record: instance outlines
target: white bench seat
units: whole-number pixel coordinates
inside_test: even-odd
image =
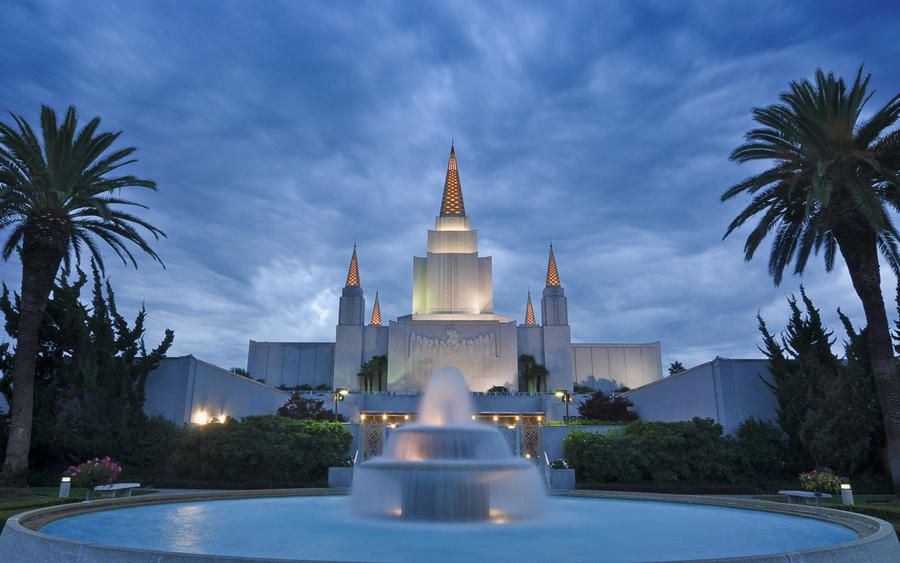
[[[140,483],[117,483],[115,484],[95,486],[94,491],[100,493],[102,497],[130,497],[134,489],[140,488]]]
[[[813,504],[809,501],[814,500],[816,505],[821,505],[821,498],[832,498],[832,495],[827,493],[822,493],[818,496],[813,492],[809,491],[787,490],[778,491],[778,495],[786,495],[788,498],[789,504],[800,504],[801,498],[807,504]]]

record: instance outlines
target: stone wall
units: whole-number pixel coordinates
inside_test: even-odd
[[[249,344],[248,361],[248,371],[252,379],[262,379],[268,385],[275,387],[295,387],[306,384],[314,388],[323,384],[331,387],[334,362],[335,344],[326,342],[307,342],[303,343],[281,342],[257,342],[251,340]]]
[[[776,398],[760,378],[771,381],[771,375],[767,368],[767,360],[717,358],[711,362],[705,363],[661,380],[632,390],[627,395],[635,403],[635,409],[642,418],[648,420],[671,421],[689,420],[694,417],[711,418],[723,426],[725,433],[733,433],[747,417],[752,416],[764,420],[775,419]]]
[[[144,410],[149,416],[159,415],[180,425],[189,422],[198,422],[202,412],[208,417],[226,416],[237,418],[252,415],[272,414],[289,399],[290,393],[279,390],[199,360],[191,356],[163,359],[157,369],[148,375],[145,389],[146,395]]]

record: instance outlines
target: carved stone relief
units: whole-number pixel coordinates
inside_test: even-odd
[[[447,329],[445,338],[438,338],[426,336],[416,333],[410,333],[409,348],[409,357],[414,358],[442,358],[463,356],[467,358],[484,358],[496,356],[496,341],[494,333],[490,332],[469,338],[462,338],[457,330]]]

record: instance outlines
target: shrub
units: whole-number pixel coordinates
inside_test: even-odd
[[[614,430],[605,435],[581,431],[572,431],[563,442],[566,461],[574,468],[579,481],[635,483],[645,481],[704,481],[733,482],[736,478],[735,445],[733,440],[722,435],[722,427],[710,419],[695,418],[687,422],[660,422],[634,421],[620,430]]]
[[[121,466],[107,456],[104,458],[96,458],[84,462],[77,466],[70,466],[65,473],[72,477],[72,485],[76,487],[81,487],[92,489],[96,486],[110,484],[116,481],[122,470]]]
[[[840,479],[833,473],[830,470],[824,469],[822,471],[814,470],[807,473],[800,473],[799,478],[803,489],[809,491],[819,494],[823,493],[838,494],[840,491]]]
[[[122,456],[121,460],[128,468],[130,474],[136,467],[158,473],[166,469],[174,452],[179,448],[184,436],[184,429],[167,420],[158,414],[143,421],[133,434],[133,439],[126,453]]]
[[[493,386],[487,390],[487,393],[509,394],[509,391],[507,387],[498,385],[495,385]]]
[[[620,395],[610,396],[601,391],[596,391],[590,398],[582,403],[578,408],[579,414],[586,419],[595,419],[611,421],[632,421],[638,419],[638,415],[628,408],[634,406],[631,400],[626,397]]]
[[[626,440],[622,439],[618,430],[613,431],[608,434],[597,434],[581,430],[577,430],[569,433],[563,443],[565,459],[571,469],[575,470],[577,479],[581,480],[601,482],[623,482],[634,483],[642,480],[642,475],[631,462]]]
[[[705,480],[729,482],[735,480],[733,440],[724,437],[722,427],[711,419],[695,417],[689,422],[658,422],[636,421],[626,426],[621,432],[627,441],[634,462],[648,479],[656,481]]]
[[[788,479],[796,472],[796,456],[788,445],[787,440],[783,432],[773,421],[762,421],[750,416],[739,427],[735,435],[737,443],[737,470],[746,478],[757,484],[761,484],[774,479]]]
[[[294,392],[288,402],[277,410],[277,415],[284,417],[300,420],[333,421],[335,414],[333,410],[324,408],[324,401]],[[343,415],[338,414],[337,420],[343,422],[347,420]]]
[[[179,478],[233,483],[239,487],[243,484],[266,481],[302,485],[319,485],[327,479],[327,467],[338,464],[344,457],[352,440],[352,434],[339,424],[306,420],[298,420],[272,415],[245,417],[239,422],[229,418],[224,424],[214,423],[188,430],[181,448],[175,454],[175,474]]]
[[[574,394],[587,394],[594,393],[594,389],[588,386],[583,385],[575,384],[573,390]]]
[[[615,421],[579,418],[567,421],[553,421],[543,423],[549,426],[563,425],[572,426],[622,426],[626,424],[624,421]]]

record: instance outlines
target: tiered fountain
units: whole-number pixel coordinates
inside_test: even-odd
[[[383,456],[356,466],[352,499],[334,495],[309,496],[307,491],[257,491],[258,498],[247,498],[246,490],[164,496],[152,495],[59,506],[10,517],[0,537],[0,562],[33,560],[100,561],[197,561],[197,553],[233,561],[260,561],[259,557],[332,561],[497,561],[497,546],[503,546],[502,557],[522,562],[591,560],[604,561],[719,560],[751,557],[768,561],[900,561],[900,545],[889,523],[852,513],[758,501],[630,493],[576,492],[571,494],[598,498],[547,498],[536,468],[530,461],[516,457],[496,428],[472,422],[472,398],[459,371],[444,367],[430,377],[417,422],[391,432]],[[603,533],[602,549],[598,549],[598,533]]]
[[[353,507],[358,514],[409,519],[439,521],[519,520],[543,513],[545,494],[537,469],[532,462],[513,456],[510,447],[496,428],[472,421],[474,411],[470,393],[460,371],[452,367],[445,367],[436,371],[429,379],[422,401],[418,423],[397,428],[389,436],[383,455],[361,464],[354,470]]]

